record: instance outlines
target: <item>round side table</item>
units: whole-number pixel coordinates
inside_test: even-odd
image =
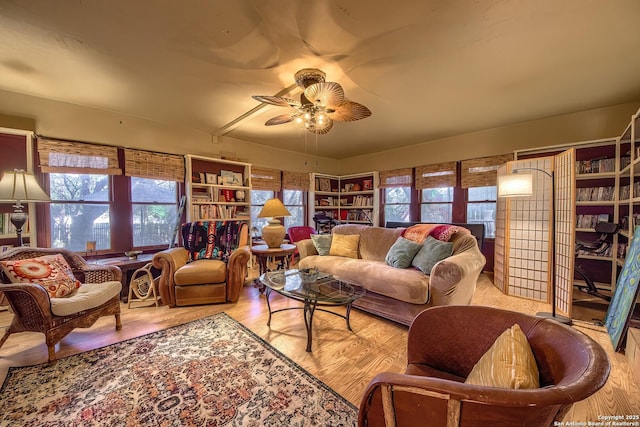
[[[251,249],[252,254],[254,255],[259,266],[260,276],[268,271],[269,271],[268,264],[268,260],[272,258],[280,261],[276,269],[287,269],[289,266],[289,260],[295,251],[297,245],[291,244],[283,244],[278,248],[270,248],[266,245],[260,245],[252,246]],[[265,286],[261,283],[259,279],[254,279],[254,286],[258,288],[261,293],[265,291]]]

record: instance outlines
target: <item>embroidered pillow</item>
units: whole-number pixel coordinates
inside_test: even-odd
[[[418,224],[410,226],[406,229],[401,236],[407,239],[422,244],[426,238],[433,229],[439,225],[436,224]]]
[[[360,257],[358,255],[359,235],[351,235],[333,234],[329,255],[340,256],[356,259]]]
[[[474,366],[465,383],[469,384],[502,388],[521,389],[539,388],[539,372],[534,355],[526,337],[518,324],[514,324],[511,328],[504,331],[489,349]]]
[[[184,247],[189,252],[189,261],[201,259],[218,259],[226,262],[231,255],[238,247],[241,223],[237,221],[195,221],[197,222],[187,223],[182,226],[182,234]]]
[[[29,259],[0,261],[0,265],[9,281],[12,283],[22,283],[27,282],[41,285],[45,288],[51,297],[60,298],[68,295],[80,287],[80,283],[75,277],[69,265],[61,254],[49,255]]]
[[[430,236],[428,236],[424,243],[411,261],[411,265],[417,268],[425,274],[430,274],[431,271],[435,264],[451,256],[453,252],[453,243],[447,242],[442,242]]]
[[[407,239],[403,237],[399,237],[394,243],[386,254],[385,261],[390,266],[397,268],[406,268],[410,266],[414,257],[422,247],[422,245],[413,241]]]
[[[329,251],[331,246],[332,238],[332,234],[314,234],[310,236],[318,254],[322,256],[329,255]]]
[[[438,225],[428,234],[436,239],[444,242],[448,242],[453,235],[458,231],[458,227],[450,225]]]

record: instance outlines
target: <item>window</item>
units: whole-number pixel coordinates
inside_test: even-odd
[[[400,221],[405,222],[410,220],[411,192],[411,187],[392,187],[384,189],[384,216],[385,222],[390,221]]]
[[[65,248],[74,251],[85,251],[87,241],[95,241],[97,250],[111,249],[110,216],[110,189],[111,181],[109,175],[97,174],[76,174],[50,173],[49,177],[50,183],[50,194],[52,201],[50,205],[50,224],[51,230],[50,247]]]
[[[139,247],[161,245],[168,245],[172,236],[176,221],[177,211],[177,185],[175,181],[131,177],[131,191],[133,238],[133,247]]]
[[[251,220],[252,226],[251,235],[259,234],[260,236],[262,228],[268,224],[268,218],[257,218],[260,212],[266,201],[270,199],[275,197],[274,191],[268,190],[253,190],[251,193]]]
[[[305,222],[304,213],[305,215],[304,202],[304,192],[300,190],[283,190],[284,205],[290,213],[292,215],[284,218],[284,226],[287,231],[290,226],[304,226]]]
[[[446,187],[444,188],[425,188],[421,190],[420,221],[427,223],[447,223],[452,222],[452,211],[454,192],[454,187]]]
[[[467,223],[480,223],[485,225],[485,238],[495,238],[495,226],[496,210],[497,190],[497,186],[486,186],[484,187],[472,187],[468,188],[467,207]]]

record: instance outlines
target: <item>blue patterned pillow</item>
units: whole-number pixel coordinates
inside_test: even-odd
[[[396,268],[406,268],[410,266],[414,257],[422,247],[422,245],[413,241],[407,239],[403,237],[399,237],[389,250],[385,258],[385,262],[389,265]]]
[[[453,243],[440,241],[431,236],[428,236],[420,249],[413,259],[411,264],[426,274],[430,274],[431,270],[436,263],[451,256],[453,252]]]
[[[197,221],[195,222],[183,224],[182,229],[183,244],[189,255],[189,261],[201,259],[218,259],[226,262],[231,255],[238,247],[241,223],[237,221]]]

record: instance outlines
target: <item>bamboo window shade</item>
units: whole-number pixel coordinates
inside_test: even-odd
[[[399,169],[384,171],[380,171],[379,175],[380,183],[380,188],[403,187],[407,187],[413,185],[413,177],[412,168],[403,168]]]
[[[41,171],[45,173],[65,173],[122,175],[122,171],[118,162],[118,148],[114,146],[108,146],[86,143],[75,142],[45,139],[40,138],[37,142],[40,165]]]
[[[288,190],[299,190],[306,191],[309,189],[310,181],[309,174],[306,172],[302,172],[282,171],[282,188]]]
[[[462,169],[461,174],[461,184],[462,188],[493,186],[497,186],[497,171],[498,167],[514,159],[512,154],[504,154],[495,156],[466,160],[462,160],[461,165]]]
[[[415,174],[416,184],[416,188],[420,190],[428,188],[440,188],[453,187],[457,186],[456,161],[450,162],[427,165],[416,167]]]
[[[180,182],[184,182],[185,169],[183,156],[159,153],[140,150],[124,149],[125,159],[125,175],[142,178],[159,179]]]
[[[251,170],[251,177],[252,189],[257,190],[262,190],[279,191],[282,189],[281,174],[280,170],[258,167],[253,166]]]

